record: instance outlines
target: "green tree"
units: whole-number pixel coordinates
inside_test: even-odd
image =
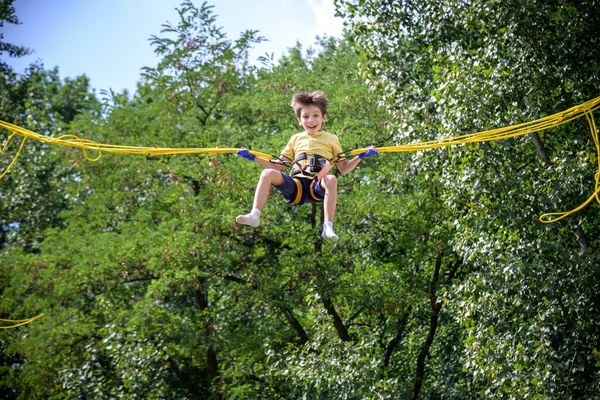
[[[341,176],[336,228],[342,239],[335,244],[320,241],[320,206],[288,206],[275,196],[266,204],[260,228],[250,229],[233,222],[250,204],[260,169],[236,156],[207,157],[202,155],[151,157],[104,154],[96,163],[84,161],[79,151],[44,147],[37,164],[46,166],[51,176],[65,170],[65,178],[52,183],[66,200],[48,224],[34,223],[35,242],[13,227],[0,256],[2,276],[1,312],[22,316],[44,312],[46,316],[21,330],[2,332],[3,384],[13,398],[354,398],[390,398],[575,397],[592,397],[595,389],[597,326],[597,220],[591,211],[584,212],[589,251],[581,254],[568,225],[542,226],[536,222],[540,212],[566,206],[592,172],[581,125],[572,124],[538,137],[548,160],[526,139],[409,154],[384,154],[361,163],[352,174]],[[57,84],[40,85],[29,98],[37,121],[45,121],[43,132],[55,132],[48,121],[62,120],[61,130],[103,143],[165,147],[247,147],[276,155],[299,128],[288,102],[295,91],[325,90],[331,101],[326,129],[339,135],[344,149],[427,139],[524,121],[559,109],[570,95],[574,105],[592,91],[579,58],[584,49],[565,45],[557,32],[560,25],[589,45],[591,28],[578,12],[595,22],[595,11],[555,5],[540,13],[527,4],[420,2],[359,2],[338,2],[339,11],[347,15],[350,31],[344,39],[319,38],[311,49],[297,45],[278,61],[263,56],[261,68],[248,64],[248,49],[262,39],[252,30],[231,41],[219,29],[211,7],[183,2],[177,24],[167,25],[151,42],[161,59],[156,67],[147,67],[135,94],[105,92],[101,109],[84,106],[87,90],[79,91],[73,81],[60,82],[57,71],[34,77]],[[557,86],[550,95],[534,94],[522,79],[549,90],[568,65],[578,68],[568,90]],[[22,205],[9,221],[19,221],[42,204]],[[533,67],[523,61],[534,56],[548,65]],[[19,193],[19,185],[3,189],[8,199]],[[538,45],[538,49],[516,45],[522,41]],[[555,172],[569,178],[565,183],[555,179]],[[33,170],[26,153],[23,168]],[[15,93],[15,105],[27,97]]]
[[[0,249],[8,245],[14,244],[25,248],[29,251],[35,251],[42,238],[44,229],[61,224],[59,216],[60,211],[68,207],[69,195],[63,191],[64,182],[77,178],[76,173],[69,162],[65,162],[62,152],[55,148],[28,140],[16,164],[0,183],[0,196],[4,197],[0,209]],[[58,68],[48,71],[40,65],[33,64],[21,75],[14,74],[0,89],[3,94],[3,119],[40,133],[59,135],[68,132],[70,124],[78,113],[99,110],[99,105],[90,89],[88,78],[84,76],[60,81]],[[0,161],[0,170],[6,171],[12,160],[17,155],[22,139],[16,136],[7,146],[5,153]],[[9,136],[3,134],[5,144]]]
[[[15,0],[3,0],[0,3],[0,29],[7,23],[16,24],[20,23],[15,13],[15,10],[13,4]],[[21,57],[30,53],[30,50],[24,47],[3,41],[5,35],[0,31],[0,55],[7,53],[9,57]],[[4,61],[0,60],[0,70],[5,74],[10,73],[12,69]]]
[[[279,365],[290,363],[303,352],[334,342],[345,348],[353,333],[351,313],[358,311],[349,299],[351,257],[324,262],[332,248],[321,244],[317,228],[319,208],[287,206],[275,198],[269,202],[262,228],[251,231],[235,224],[235,216],[250,204],[259,170],[238,157],[145,157],[104,155],[95,163],[82,162],[80,154],[62,150],[79,178],[67,180],[64,190],[75,198],[61,214],[62,225],[45,230],[37,254],[29,254],[13,244],[2,255],[7,277],[3,307],[15,313],[46,312],[46,317],[28,329],[26,338],[10,331],[7,351],[21,358],[22,369],[12,369],[6,383],[23,398],[147,397],[152,398],[284,398],[301,390],[324,392],[317,380],[300,378],[287,382]],[[288,101],[297,90],[325,90],[332,100],[328,130],[339,133],[345,146],[361,146],[386,139],[383,111],[361,81],[351,42],[322,38],[313,49],[294,48],[281,60],[258,70],[247,65],[246,50],[253,42],[246,33],[234,44],[218,33],[210,7],[184,4],[180,23],[164,32],[179,39],[154,38],[154,43],[165,55],[157,68],[148,68],[134,98],[107,92],[101,114],[87,113],[77,116],[70,127],[86,138],[108,143],[177,147],[250,146],[276,155],[298,128]],[[363,173],[347,177],[348,205],[352,187],[359,187],[369,174],[368,164]],[[191,32],[200,32],[191,46],[179,40]],[[358,208],[341,205],[342,219]],[[347,314],[337,309],[337,304],[349,302]],[[168,56],[181,50],[181,60]],[[350,237],[351,226],[343,228]]]
[[[414,154],[411,165],[429,181],[438,183],[445,214],[456,230],[447,244],[467,262],[469,274],[448,293],[448,316],[460,324],[458,351],[451,364],[464,366],[450,374],[452,382],[439,379],[440,370],[431,374],[423,393],[432,397],[441,390],[463,397],[505,397],[530,395],[587,398],[597,391],[597,317],[593,311],[597,305],[598,276],[597,271],[597,217],[590,207],[566,222],[546,227],[536,221],[541,212],[570,209],[589,196],[596,156],[586,123],[577,122],[528,138]],[[337,5],[360,44],[364,70],[373,85],[385,92],[385,103],[393,117],[400,141],[417,141],[511,125],[557,112],[595,97],[600,68],[600,56],[594,43],[600,16],[594,2],[584,2],[575,7],[567,2],[453,2],[436,0],[392,2],[337,1]],[[467,396],[455,389],[469,387]],[[575,243],[572,228],[580,240]]]
[[[2,318],[21,319],[39,313],[43,305],[19,304],[25,297],[18,295],[13,296],[13,284],[23,285],[26,293],[31,291],[31,275],[21,269],[25,264],[20,263],[12,264],[11,251],[18,251],[25,255],[38,252],[46,229],[59,226],[65,221],[58,215],[77,197],[65,190],[68,181],[77,180],[78,176],[59,150],[31,141],[26,143],[18,162],[0,183],[0,312]],[[22,74],[18,74],[5,63],[0,61],[0,113],[3,119],[46,134],[59,134],[66,129],[78,113],[96,109],[97,102],[90,91],[88,78],[84,77],[60,81],[57,68],[50,71],[44,70],[42,65],[32,64]],[[20,369],[26,362],[22,353],[15,351],[14,342],[18,332],[7,332],[3,330],[0,334],[0,393],[2,398],[27,398],[34,390],[26,389],[21,392],[18,388],[23,386],[16,384]],[[0,159],[0,169],[3,173],[17,154],[21,139],[15,137],[10,143],[4,130],[0,146],[7,148]],[[18,23],[11,1],[4,1],[0,6],[0,22]],[[5,52],[13,58],[27,54],[27,49],[0,41],[0,54]],[[44,382],[28,382],[33,388]]]

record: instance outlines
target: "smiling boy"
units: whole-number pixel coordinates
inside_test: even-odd
[[[261,211],[269,194],[271,185],[282,193],[286,202],[298,204],[324,202],[324,220],[322,237],[336,241],[338,237],[333,230],[333,220],[336,208],[338,180],[335,176],[329,174],[329,161],[337,157],[336,166],[343,175],[353,170],[362,159],[376,155],[377,151],[372,147],[350,160],[345,159],[338,137],[321,130],[326,118],[328,100],[324,93],[318,91],[310,93],[298,93],[293,96],[291,104],[295,112],[299,124],[304,128],[304,132],[293,135],[282,152],[278,162],[274,163],[252,156],[247,149],[241,147],[237,154],[251,161],[255,161],[266,168],[261,175],[255,191],[253,210],[248,214],[236,217],[238,223],[254,227],[259,225]],[[280,172],[285,166],[292,167],[290,175]]]

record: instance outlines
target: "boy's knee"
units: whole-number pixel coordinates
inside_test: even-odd
[[[261,177],[270,178],[271,178],[280,172],[272,169],[264,169],[261,173]]]
[[[325,191],[329,191],[334,190],[332,191],[337,191],[337,178],[332,175],[328,175],[321,180],[321,184],[325,190]]]
[[[338,181],[337,177],[333,175],[328,175],[323,178],[323,183],[325,187],[337,187]]]
[[[271,169],[266,169],[261,172],[261,179],[265,179],[269,182],[272,183],[277,182],[282,179],[281,178],[281,172],[277,170]]]

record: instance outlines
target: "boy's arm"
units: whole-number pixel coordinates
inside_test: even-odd
[[[236,152],[236,154],[252,162],[256,162],[265,168],[278,170],[281,171],[284,167],[288,165],[288,164],[280,158],[281,162],[272,162],[250,154],[249,150],[243,147]]]
[[[293,151],[296,135],[293,135],[288,142],[286,146],[283,150],[278,160],[272,161],[265,160],[258,157],[255,157],[251,160],[256,162],[262,166],[267,169],[274,169],[280,171],[286,167],[290,167],[292,163],[290,158],[287,156],[293,156]]]
[[[253,160],[265,168],[270,169],[274,169],[280,171],[286,166],[284,162],[273,162],[257,157]]]
[[[360,154],[350,160],[346,160],[335,162],[338,169],[342,174],[346,174],[352,171],[358,164],[362,159],[374,156],[374,155],[378,154],[376,148],[369,146],[367,151]]]
[[[336,162],[336,165],[338,169],[342,174],[346,174],[352,171],[358,164],[361,160],[358,156],[355,157],[349,160],[345,160]]]

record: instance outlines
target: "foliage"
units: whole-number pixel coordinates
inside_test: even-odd
[[[2,0],[0,3],[0,28],[2,28],[7,22],[13,24],[18,24],[20,23],[15,13],[15,10],[13,4],[15,0]],[[9,57],[20,57],[29,54],[30,50],[24,47],[3,41],[5,35],[0,31],[0,55],[7,53]],[[0,69],[3,75],[11,72],[11,68],[4,61],[0,60]]]
[[[486,145],[473,145],[413,155],[412,165],[423,175],[440,183],[444,212],[457,230],[447,244],[469,264],[469,275],[449,293],[451,312],[463,330],[460,339],[464,346],[461,362],[474,396],[497,397],[551,396],[581,398],[591,396],[598,388],[596,357],[598,331],[575,328],[596,325],[597,296],[592,294],[597,288],[597,219],[595,210],[589,208],[567,222],[545,227],[535,222],[541,212],[571,209],[588,197],[597,157],[585,122],[577,121],[538,136]],[[392,113],[399,139],[414,140],[451,136],[519,123],[548,115],[597,96],[596,88],[600,70],[600,55],[593,43],[600,15],[594,2],[583,2],[576,7],[568,2],[522,1],[500,2],[453,2],[432,0],[428,1],[379,2],[337,1],[363,52],[365,73],[372,77],[370,83],[386,93],[386,105]],[[572,228],[578,236],[581,253],[573,239]]]

